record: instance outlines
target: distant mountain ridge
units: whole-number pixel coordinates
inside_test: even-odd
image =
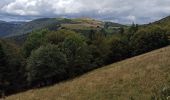
[[[20,26],[19,24],[9,23],[11,22],[0,21],[0,37],[3,37],[8,35],[16,31]]]
[[[1,38],[5,37],[9,37],[14,36],[23,35],[30,32],[34,30],[36,30],[48,27],[50,26],[55,27],[55,25],[59,25],[60,23],[61,27],[63,27],[69,29],[86,29],[94,27],[94,28],[99,27],[104,27],[106,24],[113,27],[121,27],[125,25],[123,25],[118,23],[110,22],[105,22],[89,18],[78,18],[74,19],[62,18],[39,18],[41,19],[36,19],[32,21],[26,22],[9,22],[1,21],[0,19],[0,36]],[[143,26],[154,25],[158,25],[158,26],[166,28],[170,26],[170,16],[169,16],[162,19],[148,24],[142,25]]]
[[[28,22],[10,22],[0,21],[0,37],[8,37],[18,35],[22,35],[37,29],[40,29],[46,26],[51,24],[56,23],[56,21],[52,19],[47,20],[43,19],[38,19],[40,20],[35,20]],[[54,21],[51,21],[52,20]]]
[[[79,18],[75,19],[59,18],[39,18],[41,19],[37,19],[29,22],[10,22],[0,21],[0,37],[8,37],[21,35],[31,32],[31,31],[40,29],[48,27],[55,27],[55,25],[62,25],[60,26],[66,28],[70,29],[81,28],[85,29],[99,26],[100,27],[104,27],[104,22],[88,18]],[[110,25],[117,27],[121,27],[122,25],[117,23],[113,23],[111,22],[112,24]]]

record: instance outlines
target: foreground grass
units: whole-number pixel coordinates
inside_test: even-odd
[[[154,51],[146,54],[129,59],[98,69],[87,74],[72,80],[58,84],[57,84],[53,86],[40,89],[30,90],[29,91],[8,97],[7,96],[7,100],[151,100],[151,97],[155,96],[156,97],[160,95],[160,91],[165,87],[166,87],[170,86],[170,46],[165,48]]]

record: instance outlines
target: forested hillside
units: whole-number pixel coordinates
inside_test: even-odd
[[[16,100],[20,99],[27,100],[34,100],[32,99],[41,100],[96,100],[167,100],[167,98],[170,94],[170,75],[169,77],[170,69],[170,48],[169,46],[152,52],[129,59],[113,64],[104,67],[88,73],[80,77],[64,82],[62,82],[53,86],[46,87],[41,89],[34,89],[8,97],[7,100]]]
[[[142,27],[136,24],[133,24],[129,27],[112,23],[93,20],[94,19],[56,19],[62,23],[58,24],[58,23],[51,24],[46,27],[35,30],[28,33],[30,34],[20,35],[24,37],[21,37],[19,42],[14,43],[12,38],[4,39],[0,40],[0,79],[0,86],[1,88],[0,93],[2,97],[27,90],[35,88],[39,88],[52,85],[64,81],[75,78],[88,72],[109,64],[110,64],[151,51],[157,49],[164,47],[170,44],[168,37],[168,30],[157,25]],[[49,20],[53,23],[55,19],[39,19],[33,21],[35,26],[39,26],[40,23],[43,27],[49,24]],[[35,27],[28,27],[22,30],[26,30]]]
[[[8,22],[0,21],[0,37],[8,37],[23,36],[23,35],[31,32],[37,30],[45,28],[47,28],[51,30],[57,30],[59,28],[65,28],[69,29],[83,32],[88,31],[91,29],[94,29],[98,27],[104,27],[105,23],[105,22],[100,21],[88,18],[71,19],[63,18],[41,18],[32,21],[26,22]],[[107,27],[123,27],[123,25],[115,23],[109,22],[109,25],[107,22]]]
[[[22,24],[23,23],[11,23],[13,22],[9,23],[11,22],[0,21],[0,37],[4,37],[9,35],[18,31],[18,30]]]

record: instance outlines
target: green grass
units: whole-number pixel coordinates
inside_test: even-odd
[[[89,26],[91,25],[87,26],[89,25],[79,24],[62,24],[62,27],[64,27],[68,29],[74,29],[78,30],[79,29],[80,30],[84,30],[92,28]]]
[[[64,27],[68,29],[84,30],[91,29],[95,28],[96,29],[99,25],[99,27],[103,27],[104,23],[103,22],[92,19],[84,18],[80,18],[76,19],[70,19],[73,20],[71,21],[75,23],[69,23],[62,24],[62,27]]]
[[[88,73],[75,79],[60,83],[53,86],[47,87],[46,88],[30,90],[25,92],[14,95],[7,97],[7,99],[5,100],[134,100],[150,100],[151,96],[153,96],[157,97],[160,95],[160,91],[165,87],[166,87],[170,86],[170,46],[157,50],[132,58],[123,61],[110,65],[104,67]]]

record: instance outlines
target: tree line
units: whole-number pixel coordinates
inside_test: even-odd
[[[159,48],[163,47],[169,44],[167,32],[169,34],[166,30],[161,28],[157,26],[153,26],[145,28],[141,28],[137,25],[133,24],[132,26],[126,29],[122,27],[120,30],[119,34],[107,35],[106,28],[98,30],[91,30],[88,34],[84,35],[70,30],[61,29],[56,31],[49,31],[48,29],[44,29],[36,31],[30,33],[25,42],[21,47],[19,47],[12,43],[8,41],[4,40],[0,40],[0,94],[9,94],[25,90],[30,88],[48,86],[64,80],[70,79],[89,71],[100,67],[109,64],[134,56]]]

